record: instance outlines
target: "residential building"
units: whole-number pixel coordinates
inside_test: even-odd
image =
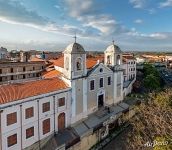
[[[0,59],[6,59],[7,57],[7,53],[8,53],[6,48],[1,47],[0,50]]]
[[[20,82],[28,80],[40,79],[41,77],[41,73],[45,68],[45,63],[43,62],[1,62],[0,65],[0,84],[5,84],[9,83]]]

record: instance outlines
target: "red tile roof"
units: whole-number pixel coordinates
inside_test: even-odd
[[[123,55],[123,58],[126,59],[130,60],[134,59],[135,61],[135,58],[133,56],[129,55]]]
[[[104,56],[100,55],[93,57],[88,57],[86,61],[87,70],[88,69],[89,69],[93,67],[95,65],[96,65],[98,60],[100,61],[98,62],[103,62],[104,58]],[[56,60],[50,60],[51,63],[52,61],[55,66],[60,66],[58,67],[64,68],[64,56],[62,56]]]
[[[58,66],[62,68],[64,68],[64,56],[59,57],[57,60],[48,60],[54,64],[52,65]]]
[[[42,74],[43,78],[51,78],[56,77],[62,74],[62,73],[58,71],[53,69],[53,70],[43,72]]]
[[[91,57],[87,58],[86,64],[88,70],[89,69],[96,65],[98,61],[101,62],[105,61],[104,60],[104,57],[101,55],[93,57]]]
[[[44,62],[46,61],[40,58],[34,57],[29,60],[32,62],[38,62],[36,61],[40,62]]]
[[[60,90],[68,88],[68,86],[65,82],[58,78],[50,78],[52,79],[47,79],[35,81],[29,82],[19,83],[7,85],[4,85],[0,86],[0,104],[3,104],[19,100],[26,98],[43,94],[49,93],[51,92]]]

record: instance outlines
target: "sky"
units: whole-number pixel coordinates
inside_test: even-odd
[[[9,50],[15,49],[28,50],[34,49],[39,50],[60,51],[65,49],[70,43],[74,42],[74,36],[77,35],[77,42],[81,44],[86,51],[104,51],[108,45],[112,44],[112,39],[123,51],[172,51],[172,0],[0,0],[0,46],[6,47]]]

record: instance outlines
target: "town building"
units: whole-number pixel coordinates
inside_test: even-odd
[[[132,85],[136,78],[135,71],[127,68],[135,68],[135,61],[130,59],[124,58],[128,60],[123,65],[123,55],[121,49],[116,45],[112,44],[105,50],[103,59],[102,57],[87,58],[84,48],[79,44],[75,42],[67,46],[67,47],[63,52],[63,56],[53,62],[54,67],[55,69],[43,74],[43,79],[35,81],[9,84],[0,86],[0,139],[0,150],[14,150],[27,149],[30,145],[37,144],[40,149],[41,141],[50,136],[55,135],[64,130],[65,128],[70,127],[76,128],[76,131],[80,132],[78,126],[83,127],[82,129],[95,130],[91,124],[92,122],[88,121],[88,125],[81,124],[83,120],[89,119],[90,116],[100,110],[104,111],[108,110],[108,114],[103,121],[111,117],[110,115],[128,108],[122,102],[124,97],[129,90],[131,92]],[[97,121],[94,125],[98,130],[99,124],[98,117],[93,119],[93,121]],[[105,129],[108,130],[108,123],[107,121]],[[20,72],[23,72],[23,65],[22,67]],[[120,103],[120,106],[115,106]],[[32,65],[31,69],[34,71]],[[38,68],[42,70],[44,68]],[[13,66],[18,66],[18,64]]]
[[[0,50],[0,59],[6,59],[7,57],[8,52],[6,48],[1,47]]]
[[[38,62],[0,62],[0,84],[7,84],[17,82],[21,82],[31,80],[40,79],[41,77],[41,73],[45,68],[45,64],[44,62],[40,62],[36,61]]]

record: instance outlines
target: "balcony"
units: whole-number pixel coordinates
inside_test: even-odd
[[[34,81],[42,79],[42,77],[33,77],[31,78],[22,79],[14,80],[4,81],[0,82],[0,85],[5,84],[3,85],[15,83],[19,83],[31,81]]]
[[[41,70],[34,70],[30,71],[18,72],[6,73],[2,73],[1,72],[0,77],[5,76],[18,75],[23,74],[21,75],[25,74],[36,73],[43,71]]]

